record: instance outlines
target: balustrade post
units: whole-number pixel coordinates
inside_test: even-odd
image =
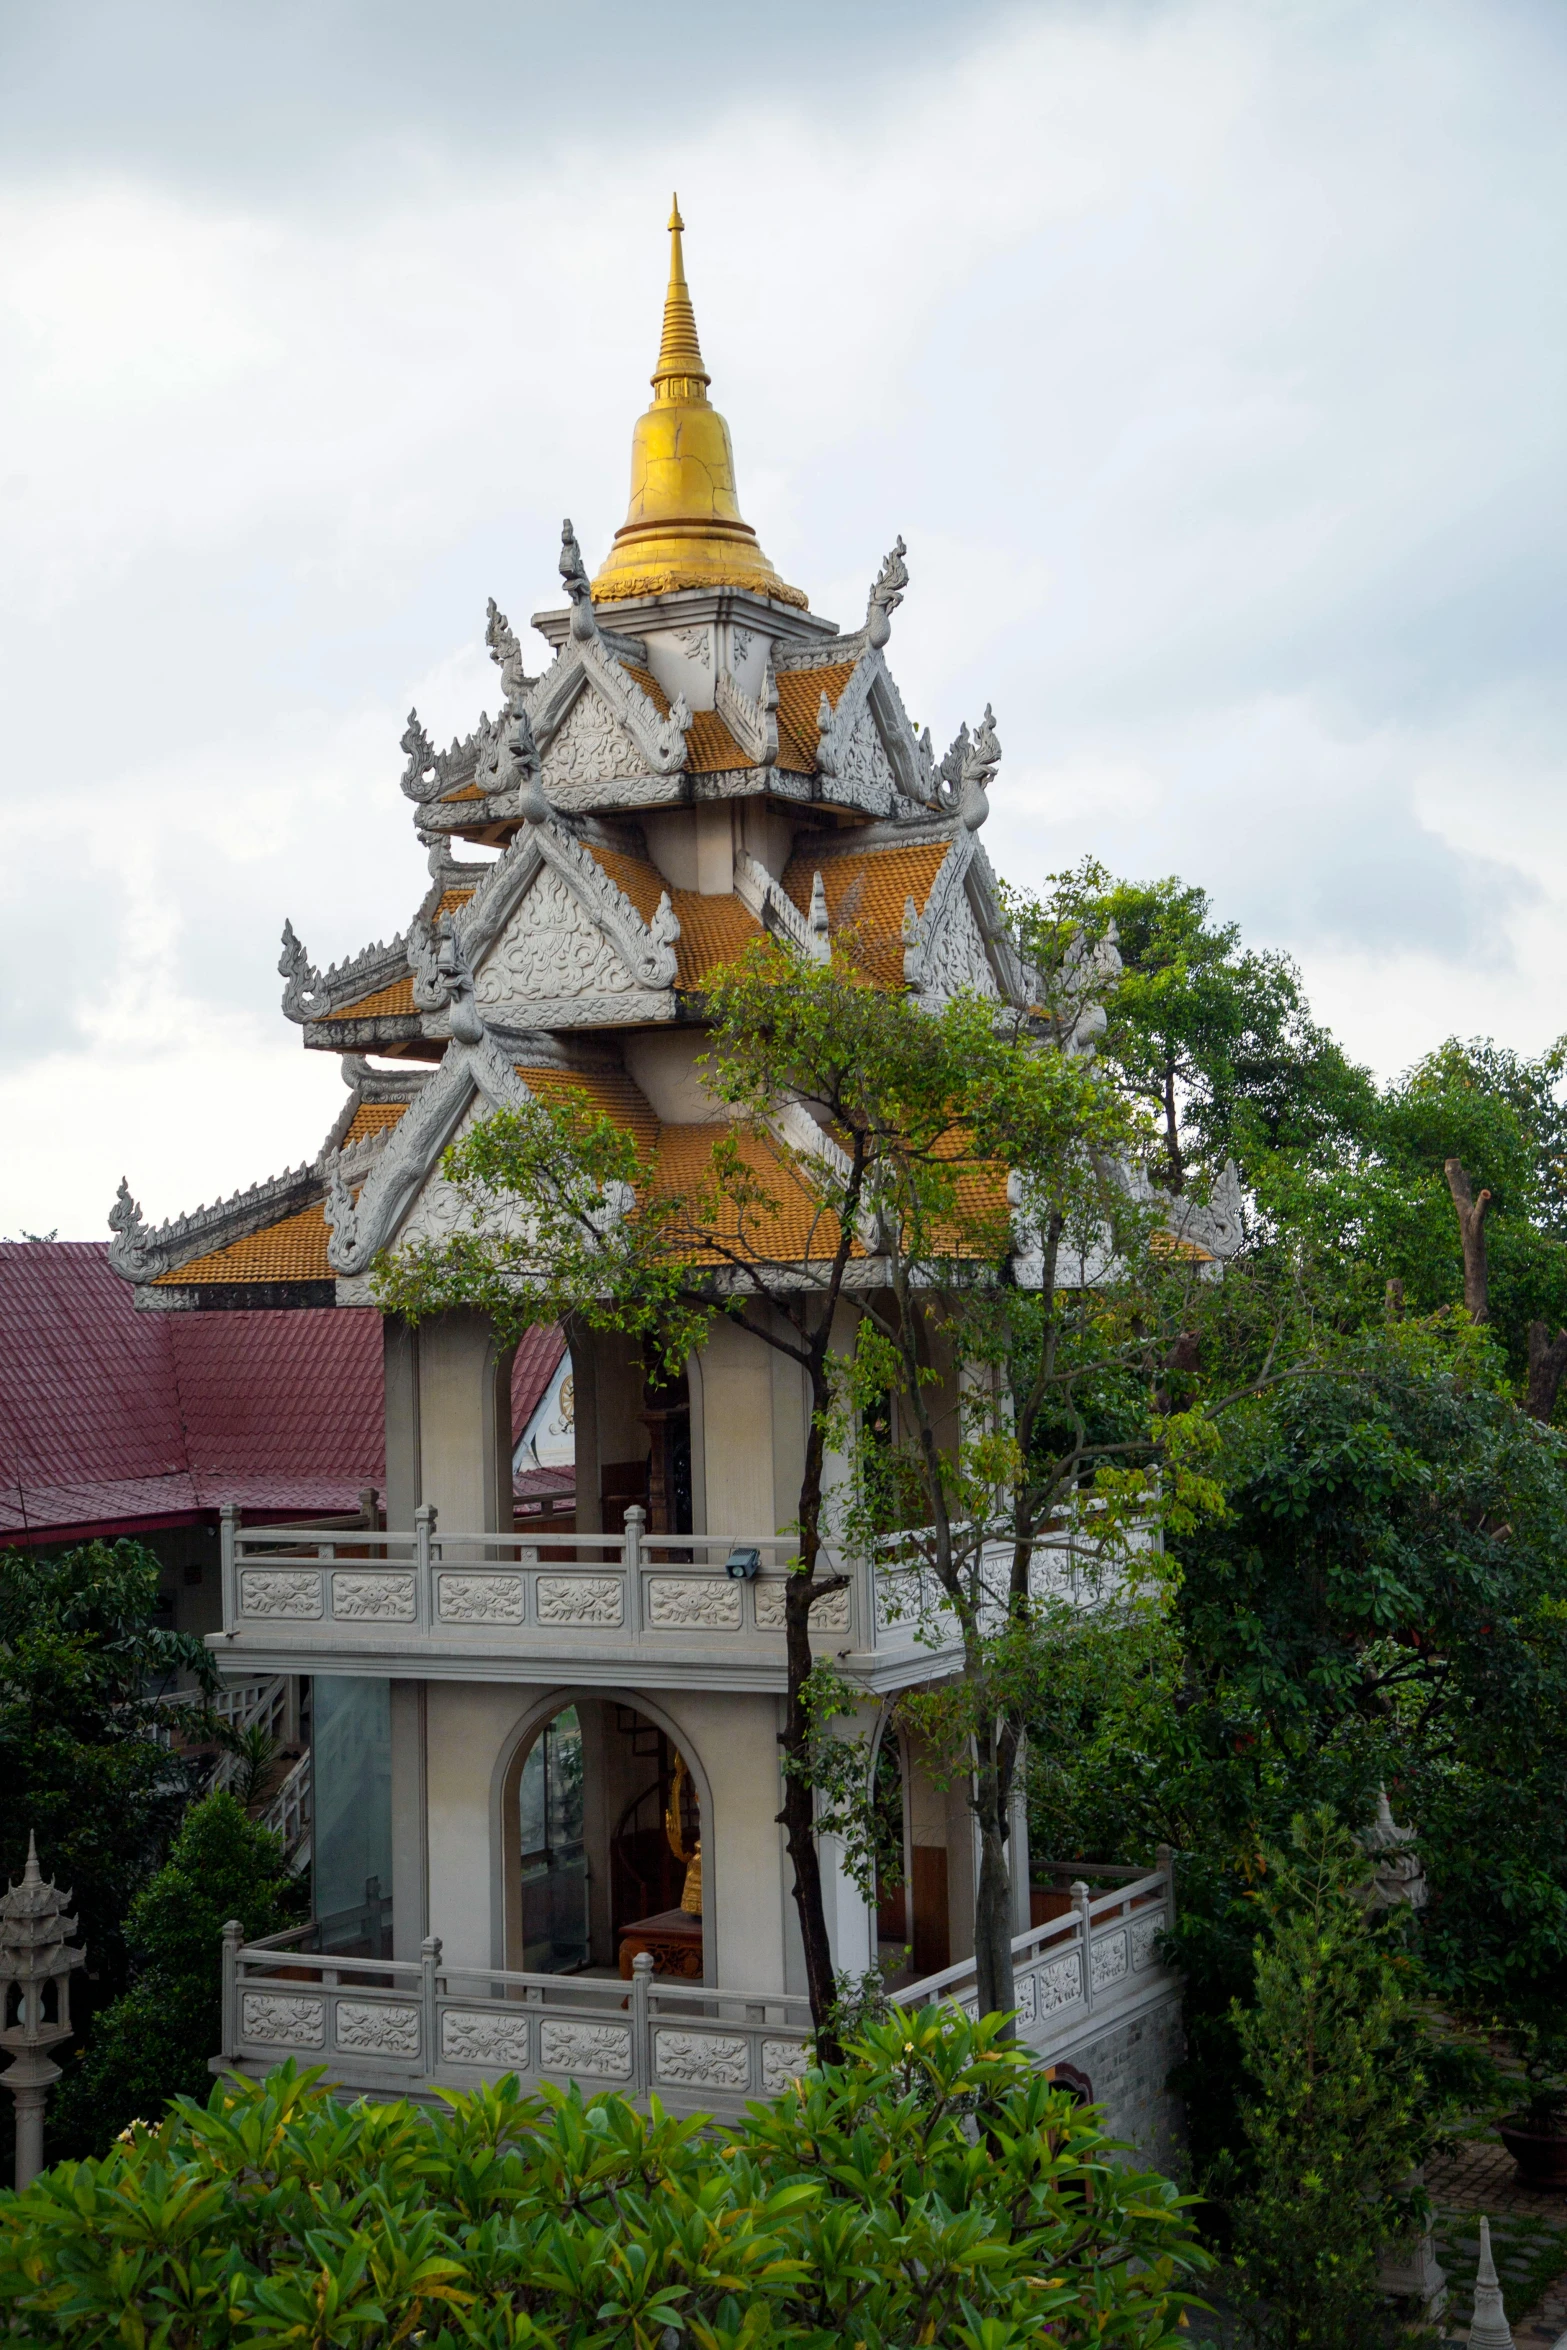
[[[1164,1931],[1169,1932],[1174,1927],[1176,1910],[1175,1871],[1175,1849],[1167,1843],[1161,1843],[1156,1848],[1156,1864],[1165,1881],[1166,1921]]]
[[[1094,2005],[1094,1989],[1092,1971],[1092,1921],[1091,1908],[1092,1896],[1088,1884],[1082,1880],[1074,1880],[1069,1888],[1069,1894],[1078,1918],[1078,1928],[1082,1952],[1082,1975],[1085,2005],[1091,2011]]]
[[[230,1919],[223,1927],[222,1974],[221,2052],[225,2062],[236,2061],[239,2033],[238,1956],[244,1938],[244,1928],[242,1920]]]
[[[642,1950],[633,1957],[632,1994],[633,2068],[634,2095],[640,2097],[648,2094],[653,2076],[653,2068],[650,2029],[650,1995],[655,1961],[652,1952]]]
[[[624,1560],[628,1572],[634,1576],[640,1567],[643,1536],[646,1525],[646,1512],[639,1504],[632,1504],[626,1509],[624,1521]]]
[[[220,1505],[220,1573],[224,1630],[229,1633],[237,1629],[239,1618],[239,1603],[237,1557],[240,1508],[237,1503],[227,1502]]]
[[[442,1950],[441,1937],[430,1935],[423,1940],[420,1947],[421,1967],[421,2036],[423,2068],[427,2074],[433,2073],[439,2060],[439,2048],[437,2034],[437,1979]]]
[[[432,1567],[436,1544],[437,1504],[424,1501],[415,1510],[415,1547],[416,1621],[419,1628],[428,1632],[435,1620]]]

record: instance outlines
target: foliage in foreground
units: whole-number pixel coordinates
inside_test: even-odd
[[[190,1809],[164,1865],[134,1901],[125,1928],[133,1978],[129,1989],[93,2019],[85,2051],[52,2098],[49,2116],[51,2146],[76,2151],[104,2145],[136,2117],[158,2112],[173,2094],[206,2095],[211,2052],[221,2045],[221,1960],[223,1924],[238,1917],[251,1941],[295,1922],[306,1889],[287,1872],[279,1838],[249,1819],[233,1795],[219,1790]]]
[[[419,2342],[428,2350],[658,2350],[664,2340],[704,2350],[936,2343],[1005,2350],[1036,2341],[1174,2350],[1186,2275],[1202,2265],[1181,2200],[1168,2180],[1113,2167],[1113,2143],[986,2020],[974,2026],[931,2009],[874,2025],[841,2065],[814,2070],[787,2095],[721,2127],[575,2091],[523,2098],[514,2079],[448,2099],[450,2111],[334,2103],[310,2076],[285,2066],[261,2085],[225,2079],[204,2108],[182,2099],[158,2127],[139,2126],[100,2161],[58,2166],[20,2196],[0,2198],[0,2302],[16,2340],[134,2350]]]

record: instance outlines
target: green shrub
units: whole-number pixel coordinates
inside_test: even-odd
[[[291,1923],[303,1907],[303,1887],[287,1873],[279,1839],[249,1819],[233,1796],[220,1790],[189,1809],[164,1865],[131,1905],[125,1932],[133,1970],[130,1988],[93,2019],[82,2056],[55,2093],[49,2113],[51,2146],[76,2151],[104,2148],[125,2125],[140,2117],[157,2116],[173,2095],[205,2096],[210,2082],[209,2059],[221,2044],[221,1939],[224,1922],[237,1917],[251,1940]]]
[[[1232,2206],[1238,2269],[1252,2304],[1252,2333],[1269,2350],[1357,2350],[1379,2339],[1389,2313],[1376,2288],[1377,2252],[1406,2233],[1413,2215],[1407,2182],[1432,2141],[1435,2098],[1425,2069],[1425,2027],[1409,1999],[1410,1964],[1401,1943],[1408,1911],[1377,1914],[1367,1906],[1372,1871],[1365,1852],[1327,1808],[1295,1819],[1291,1850],[1269,1852],[1258,1898],[1267,1923],[1255,1951],[1255,2004],[1234,2014],[1248,2087],[1241,2104],[1250,2174]]]
[[[524,2098],[514,2079],[446,2099],[446,2110],[337,2102],[290,2065],[259,2085],[229,2076],[202,2107],[183,2099],[157,2127],[138,2126],[102,2160],[60,2166],[0,2205],[0,2317],[20,2340],[131,2350],[418,2344],[422,2350],[764,2350],[774,2345],[962,2345],[964,2350],[1017,2350],[1037,2342],[1176,2350],[1185,2276],[1202,2265],[1181,2199],[1166,2179],[1114,2168],[1112,2141],[986,2019],[977,2026],[931,2008],[874,2025],[840,2065],[819,2069],[736,2124],[641,2113],[623,2098],[552,2091]]]

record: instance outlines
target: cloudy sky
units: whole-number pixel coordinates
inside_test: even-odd
[[[914,577],[891,647],[908,706],[942,744],[990,698],[1005,752],[986,845],[1025,882],[1093,852],[1120,871],[1200,881],[1252,940],[1297,956],[1318,1013],[1383,1074],[1455,1029],[1538,1049],[1567,1027],[1567,703],[1561,672],[1567,425],[1567,13],[1557,0],[798,1],[769,12],[694,0],[547,8],[529,0],[10,0],[0,15],[0,643],[7,811],[0,879],[0,1229],[96,1238],[122,1169],[155,1219],[312,1154],[342,1098],[335,1059],[305,1054],[278,1012],[277,937],[286,913],[323,963],[403,925],[424,883],[396,743],[410,701],[443,740],[496,698],[481,631],[490,593],[518,620],[555,599],[559,517],[571,513],[592,567],[623,513],[629,433],[656,349],[668,190],[678,185],[703,348],[735,440],[743,508],[779,569],[847,626],[898,530]]]

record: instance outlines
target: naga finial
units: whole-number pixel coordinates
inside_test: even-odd
[[[500,669],[505,696],[505,710],[510,711],[520,704],[524,695],[537,681],[524,673],[522,648],[505,614],[492,596],[488,601],[485,640],[491,658]]]
[[[420,721],[416,709],[410,709],[406,729],[399,740],[407,761],[401,780],[401,787],[405,795],[417,803],[422,803],[435,796],[439,787],[435,773],[436,757],[434,747]]]
[[[592,604],[591,586],[570,518],[566,518],[562,525],[562,543],[558,566],[565,590],[572,604],[571,635],[579,642],[587,642],[597,634],[597,627]]]
[[[868,642],[874,649],[884,647],[890,638],[892,613],[900,606],[910,576],[903,559],[907,550],[900,534],[885,559],[869,594],[866,623]]]

